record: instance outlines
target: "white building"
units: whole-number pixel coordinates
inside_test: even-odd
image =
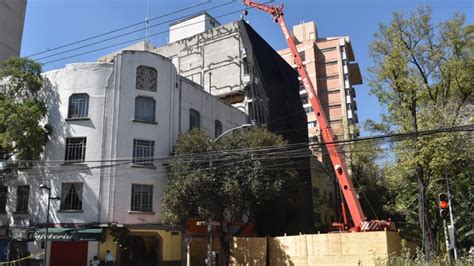
[[[51,200],[50,221],[64,236],[66,227],[96,228],[96,233],[101,233],[100,226],[115,224],[129,226],[131,236],[135,237],[137,247],[147,250],[151,247],[158,250],[158,254],[143,254],[162,262],[175,262],[181,259],[181,234],[164,226],[161,214],[161,199],[166,183],[166,174],[162,159],[169,157],[180,134],[194,127],[199,127],[211,136],[219,135],[223,131],[247,122],[247,115],[206,92],[198,85],[178,75],[170,60],[155,53],[143,51],[121,51],[111,63],[87,63],[71,64],[62,69],[44,73],[51,83],[51,107],[48,122],[52,127],[52,137],[45,150],[44,158],[48,163],[35,166],[7,184],[8,200],[5,213],[0,215],[0,220],[12,228],[44,227],[46,222],[47,190],[40,190],[40,183],[51,187],[51,196],[60,196],[62,200]],[[104,243],[100,245],[93,236],[89,241],[56,241],[50,244],[50,263],[61,263],[61,250],[74,249],[74,253],[68,254],[68,262],[75,255],[86,263],[95,255],[102,257],[108,248],[118,260],[124,256],[114,244],[111,237],[107,235]],[[28,243],[28,249],[32,254],[42,249],[37,241]],[[84,240],[80,231],[74,236]]]
[[[190,17],[184,18],[186,19],[176,21],[170,24],[169,43],[175,42],[195,35],[201,33],[205,32],[214,28],[221,25],[220,23],[206,12],[202,12],[204,13],[199,13]]]

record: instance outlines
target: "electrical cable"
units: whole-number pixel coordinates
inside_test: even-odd
[[[130,40],[129,40],[111,45],[95,49],[80,53],[65,57],[41,63],[45,65],[55,62],[61,61],[63,60],[72,58],[91,53],[107,49],[113,47],[118,46],[129,43],[138,41],[143,39],[143,37],[142,37],[134,39]],[[224,17],[238,13],[243,11],[247,9],[240,9],[234,11],[223,14],[218,16],[214,16],[215,19],[219,18]],[[166,33],[168,33],[172,30],[166,30],[164,31],[163,31],[148,35],[148,37],[151,37],[159,35]],[[196,24],[201,22],[194,22],[196,23],[191,23],[184,26],[175,28],[174,30],[191,25]]]
[[[112,40],[129,35],[135,33],[141,32],[145,29],[139,29],[135,30],[101,40],[88,44],[83,45],[75,48],[70,49],[65,51],[59,52],[39,58],[34,59],[38,61],[59,55],[64,54],[82,49],[91,46]],[[191,15],[186,15],[181,17],[180,17],[155,24],[148,26],[148,29],[152,28],[182,19],[189,17]],[[226,5],[231,4],[237,0],[231,0],[231,1],[200,11],[194,14],[197,14],[219,8]],[[122,44],[143,39],[143,37],[139,38],[119,44]],[[191,25],[192,24],[187,24],[187,25],[173,29],[173,30],[177,29]],[[201,21],[197,21],[199,22],[194,23],[201,23]],[[148,35],[151,36],[156,36],[154,35]],[[172,31],[168,30],[167,32]]]
[[[55,47],[39,52],[25,56],[26,57],[31,57],[64,48],[70,46],[84,42],[101,37],[107,35],[126,29],[134,27],[145,23],[169,16],[178,13],[206,4],[212,1],[213,0],[207,0],[207,1],[186,7],[182,9],[177,10],[149,19],[145,21],[139,22],[122,27],[103,33],[88,37],[87,38],[76,41]]]
[[[209,155],[215,156],[221,154],[227,154],[232,153],[236,154],[241,153],[256,153],[261,152],[268,153],[272,151],[276,151],[286,149],[323,147],[329,144],[340,145],[344,145],[359,142],[388,139],[391,141],[400,141],[414,137],[413,131],[406,133],[397,133],[360,138],[356,139],[342,140],[331,142],[327,142],[311,143],[307,142],[291,144],[271,146],[257,147],[253,148],[233,149],[214,151],[208,151],[200,153],[189,153],[180,155],[157,157],[151,159],[155,161],[164,161],[174,159],[179,159],[184,160],[188,158],[195,160],[199,158],[207,159]],[[466,125],[462,126],[421,131],[417,132],[419,136],[426,136],[444,133],[455,132],[470,132],[474,131],[474,125]],[[106,160],[85,160],[81,163],[108,162],[118,162],[122,161],[127,162],[132,162],[133,156],[128,158],[121,158]],[[12,160],[12,162],[43,163],[55,163],[60,164],[64,163],[64,160]]]

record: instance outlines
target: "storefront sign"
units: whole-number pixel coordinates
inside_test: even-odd
[[[73,239],[73,235],[66,232],[62,233],[48,233],[48,240],[51,241],[70,241]],[[41,241],[46,240],[46,233],[35,232],[34,234],[33,232],[33,238],[37,241]]]
[[[47,235],[48,237],[48,241],[99,241],[103,239],[102,229],[92,228],[82,228],[78,229],[74,228],[50,228]],[[37,241],[42,241],[46,240],[46,229],[39,229],[32,234],[32,238]]]

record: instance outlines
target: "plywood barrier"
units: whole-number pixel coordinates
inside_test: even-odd
[[[234,238],[231,245],[231,265],[265,265],[267,256],[267,238],[249,237],[240,237],[238,238]]]
[[[359,233],[338,233],[307,235],[288,236],[264,238],[234,238],[231,248],[231,259],[232,265],[266,265],[267,257],[270,265],[293,265],[297,266],[302,265],[306,266],[311,265],[374,265],[378,262],[382,261],[386,261],[390,254],[399,254],[401,249],[401,239],[398,232],[363,232]]]

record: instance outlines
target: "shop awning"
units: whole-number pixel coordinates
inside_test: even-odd
[[[51,241],[99,241],[103,239],[103,229],[99,228],[48,228],[48,240]],[[46,228],[42,228],[33,233],[33,238],[37,241],[41,241],[46,239]]]

